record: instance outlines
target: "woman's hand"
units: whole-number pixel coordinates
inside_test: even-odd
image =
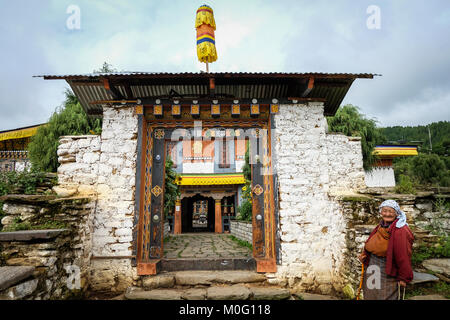
[[[362,253],[358,256],[359,261],[362,263],[364,263],[364,262],[366,258],[367,257],[365,253],[364,252]]]
[[[399,284],[400,286],[405,287],[406,287],[406,282],[405,282],[401,280],[400,279]]]

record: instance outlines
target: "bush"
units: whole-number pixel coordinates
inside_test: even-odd
[[[447,237],[441,237],[437,243],[433,246],[422,245],[414,249],[412,255],[411,260],[413,266],[418,266],[425,260],[435,258],[450,258],[450,237],[446,236]]]
[[[66,91],[66,99],[62,108],[56,110],[50,118],[48,123],[38,128],[36,134],[32,136],[28,146],[29,156],[33,167],[41,171],[56,172],[58,165],[58,160],[57,151],[60,136],[71,135],[100,134],[102,123],[100,119],[92,119],[87,116],[74,94],[70,91]]]
[[[242,204],[239,206],[237,210],[239,214],[238,213],[237,219],[239,220],[248,221],[252,221],[252,203],[246,200],[244,200]]]
[[[400,175],[399,178],[399,183],[396,185],[395,190],[396,193],[407,194],[416,194],[416,191],[411,180],[409,176],[405,175]]]
[[[25,170],[22,172],[11,171],[9,172],[0,172],[0,196],[8,194],[22,193],[27,194],[34,194],[39,183],[43,182],[45,177],[45,173],[39,172],[34,169],[30,170]]]

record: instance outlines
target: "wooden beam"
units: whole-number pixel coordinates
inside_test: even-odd
[[[210,97],[213,97],[215,93],[215,78],[211,77],[209,79],[209,93]]]
[[[102,81],[103,81],[103,85],[106,91],[113,96],[113,99],[124,99],[124,98],[117,88],[114,87],[107,78],[103,78]]]
[[[306,97],[312,90],[314,87],[314,77],[310,77],[307,85],[305,89],[302,94],[302,97]]]

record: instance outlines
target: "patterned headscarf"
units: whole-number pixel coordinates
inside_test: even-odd
[[[403,227],[404,225],[408,225],[406,222],[406,216],[404,212],[400,209],[400,207],[396,201],[392,200],[385,200],[379,207],[379,212],[381,213],[382,206],[383,207],[390,207],[394,209],[396,211],[398,220],[396,224],[396,227],[399,228]]]

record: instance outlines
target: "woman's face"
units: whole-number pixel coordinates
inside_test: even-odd
[[[396,219],[397,215],[396,210],[390,207],[382,207],[381,210],[381,214],[383,221],[387,223],[392,222]]]

